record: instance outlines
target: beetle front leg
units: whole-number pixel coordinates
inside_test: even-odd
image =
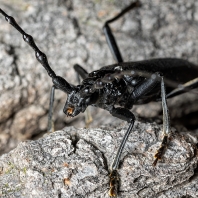
[[[56,87],[53,85],[51,89],[50,96],[49,112],[48,115],[48,127],[47,132],[50,133],[54,132],[55,131],[54,126],[53,115],[53,111],[54,101],[55,91]]]
[[[130,133],[133,127],[135,121],[135,117],[134,114],[127,109],[121,108],[113,108],[110,112],[113,116],[121,119],[128,122],[130,124],[123,138],[119,148],[113,162],[111,166],[110,179],[110,185],[109,196],[117,197],[117,193],[119,186],[119,176],[117,170],[119,165],[120,159],[122,152],[127,140]]]

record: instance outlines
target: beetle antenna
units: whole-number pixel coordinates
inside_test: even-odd
[[[28,43],[33,49],[35,52],[36,59],[37,59],[40,64],[44,67],[48,74],[52,79],[52,81],[57,89],[61,89],[63,91],[67,93],[69,93],[75,89],[75,86],[68,83],[64,78],[57,76],[50,66],[47,59],[47,56],[42,52],[40,50],[35,43],[33,38],[32,36],[27,34],[17,23],[13,17],[8,15],[0,8],[0,12],[5,18],[8,23],[9,23],[17,30],[22,34],[24,41]]]

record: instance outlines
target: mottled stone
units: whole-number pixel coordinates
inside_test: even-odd
[[[116,15],[123,8],[131,2],[128,0],[118,1],[76,0],[70,1],[56,0],[58,1],[50,0],[46,1],[34,0],[18,1],[14,3],[12,0],[1,0],[1,8],[5,10],[8,14],[14,16],[16,20],[23,28],[26,31],[33,36],[40,49],[46,53],[50,64],[57,74],[66,78],[70,83],[77,84],[74,71],[72,67],[76,63],[81,64],[90,72],[99,68],[102,66],[111,64],[115,62],[112,57],[106,43],[102,30],[103,25],[106,20]],[[0,153],[4,153],[13,148],[22,140],[29,138],[35,137],[40,133],[46,132],[50,88],[52,84],[45,71],[35,58],[32,49],[22,40],[21,35],[0,16],[0,119]],[[119,45],[125,61],[133,61],[145,59],[164,57],[174,57],[188,59],[194,63],[198,61],[197,55],[198,51],[198,35],[197,14],[198,4],[196,0],[184,1],[168,1],[158,0],[148,1],[142,0],[142,7],[132,11],[116,22],[111,25]],[[191,119],[183,116],[198,112],[197,97],[194,93],[193,97],[186,96],[180,96],[169,102],[172,125],[179,123],[180,125]],[[77,118],[70,120],[66,118],[62,111],[66,96],[59,91],[56,91],[56,95],[54,115],[55,125],[56,129],[60,129],[67,125],[72,125],[78,127],[84,127],[84,119],[82,114]],[[155,117],[160,120],[162,112],[160,103],[153,103],[142,106],[135,106],[133,110],[136,114],[147,119]],[[95,127],[112,120],[111,115],[103,111],[91,110],[94,117],[94,121],[91,126]]]
[[[12,151],[0,157],[0,196],[4,198],[11,197],[29,198],[34,197],[46,198],[47,197],[62,197],[66,198],[81,197],[108,197],[109,181],[108,175],[110,167],[119,145],[128,125],[121,124],[112,126],[107,125],[100,128],[90,129],[77,129],[73,127],[68,127],[61,131],[57,131],[38,140],[22,142]],[[197,152],[193,139],[188,137],[188,132],[183,135],[177,132],[173,132],[172,138],[163,157],[158,163],[156,167],[152,167],[153,157],[162,139],[162,127],[152,123],[146,123],[136,122],[124,150],[121,160],[120,167],[118,171],[120,176],[120,188],[118,196],[123,198],[132,197],[144,198],[153,197],[164,197],[168,198],[177,197],[188,195],[194,198],[198,196],[197,172],[196,168],[198,159]]]

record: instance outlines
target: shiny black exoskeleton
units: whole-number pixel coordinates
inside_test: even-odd
[[[87,106],[92,105],[110,111],[113,115],[117,117],[122,115],[113,114],[115,110],[114,106],[118,105],[123,108],[131,109],[133,105],[138,104],[142,104],[159,99],[161,97],[160,80],[156,80],[151,78],[146,78],[144,73],[150,74],[154,74],[158,72],[165,77],[164,78],[181,85],[191,81],[192,79],[196,79],[198,75],[198,67],[191,63],[183,59],[169,58],[163,59],[157,59],[147,60],[135,62],[129,62],[121,63],[103,67],[100,70],[94,71],[88,74],[86,72],[87,77],[84,76],[84,79],[80,85],[68,94],[68,97],[65,106],[64,111],[67,115],[67,108],[74,108],[73,113],[68,115],[73,117],[74,116],[81,112],[84,112]],[[181,93],[182,89],[178,89],[177,93],[171,91],[175,90],[174,85],[166,86],[167,97],[172,97]],[[136,71],[140,72],[143,71],[142,77],[131,73]],[[191,87],[196,87],[198,82],[194,82]],[[76,70],[80,69],[79,65],[75,65]],[[180,73],[176,72],[180,69]],[[128,122],[127,118],[124,119]],[[183,92],[186,90],[183,88]]]
[[[26,42],[34,49],[36,58],[46,70],[48,74],[52,79],[53,84],[51,92],[50,101],[49,126],[49,130],[51,130],[52,112],[55,89],[59,89],[67,94],[67,99],[63,111],[68,116],[73,117],[86,110],[87,107],[91,105],[107,110],[114,116],[128,122],[129,126],[124,136],[115,158],[112,164],[110,174],[110,186],[109,195],[116,197],[119,183],[119,177],[117,171],[121,154],[128,137],[133,127],[135,119],[134,115],[130,110],[133,105],[146,103],[151,101],[160,100],[162,101],[163,113],[163,124],[164,136],[162,143],[155,156],[154,166],[161,157],[167,144],[170,133],[169,117],[166,99],[180,94],[194,88],[198,88],[198,67],[191,63],[182,59],[170,58],[147,60],[135,62],[123,62],[123,60],[115,39],[109,26],[110,23],[116,20],[133,8],[140,6],[140,2],[136,1],[123,10],[122,12],[112,19],[105,22],[104,31],[108,45],[117,63],[113,65],[103,67],[96,71],[89,73],[79,65],[75,65],[74,68],[83,80],[81,84],[77,86],[71,84],[61,77],[56,75],[48,63],[46,55],[36,46],[32,36],[27,34],[16,22],[13,17],[9,16],[0,8],[0,12],[10,24],[16,28],[22,35],[25,42]],[[166,93],[165,90],[164,81],[166,85]]]

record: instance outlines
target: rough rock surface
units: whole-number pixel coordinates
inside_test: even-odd
[[[75,0],[50,0],[46,1],[34,0],[23,0],[19,1],[5,0],[0,0],[1,8],[5,10],[8,14],[14,16],[17,21],[27,32],[33,36],[40,49],[46,53],[50,64],[57,74],[63,76],[70,82],[76,84],[75,74],[72,66],[76,63],[80,64],[86,68],[89,72],[102,66],[114,63],[113,59],[108,48],[102,31],[102,27],[105,21],[115,15],[123,8],[132,1],[126,0],[121,1]],[[22,140],[29,139],[35,137],[39,134],[46,131],[50,86],[52,85],[51,80],[42,67],[36,60],[32,51],[22,39],[19,33],[12,27],[0,15],[0,132],[0,153],[4,153],[14,147]],[[196,63],[198,62],[198,2],[195,0],[168,1],[158,0],[148,1],[142,0],[142,7],[131,12],[118,21],[111,25],[117,39],[125,61],[133,61],[152,58],[165,57],[171,57],[184,58]],[[198,110],[197,102],[198,98],[194,95],[192,99],[186,96],[179,97],[175,100],[169,103],[172,120],[179,121],[182,116],[195,114]],[[77,127],[84,127],[83,115],[81,115],[72,121],[66,119],[62,112],[66,96],[58,91],[57,92],[55,106],[55,119],[56,129],[60,129],[67,125],[73,125]],[[158,117],[161,113],[161,105],[154,103],[153,104],[134,108],[133,111],[143,117],[149,118]],[[108,115],[101,110],[94,119],[92,126],[98,126],[107,120]],[[93,109],[93,115],[99,110]],[[190,120],[189,117],[182,120]]]
[[[112,162],[119,145],[128,125],[118,125],[104,126],[100,128],[90,129],[77,129],[73,127],[68,127],[61,131],[58,131],[39,139],[35,141],[27,141],[19,144],[17,148],[8,153],[0,156],[0,196],[3,198],[16,198],[14,197],[27,198],[35,197],[44,198],[59,197],[63,198],[84,197],[108,197],[108,183],[109,167]],[[131,197],[138,198],[161,197],[159,198],[188,197],[196,198],[198,195],[198,178],[196,169],[198,161],[197,149],[194,142],[197,142],[197,137],[186,133],[183,135],[174,131],[169,145],[161,161],[159,161],[156,167],[152,167],[153,157],[156,150],[159,146],[162,138],[162,128],[154,123],[146,123],[136,122],[133,130],[126,145],[123,153],[119,171],[120,177],[120,189],[118,197],[123,198]]]

